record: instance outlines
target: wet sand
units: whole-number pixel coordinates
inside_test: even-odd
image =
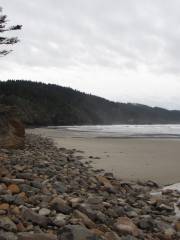
[[[83,155],[85,160],[92,160],[92,164],[95,168],[104,169],[109,172],[113,172],[116,177],[126,180],[153,180],[164,185],[180,182],[180,139],[158,138],[122,138],[104,137],[98,138],[93,134],[62,130],[42,128],[27,130],[33,133],[40,134],[44,136],[52,138],[59,147],[62,147],[84,151],[84,153],[78,153],[78,155]],[[95,158],[88,158],[91,156]]]

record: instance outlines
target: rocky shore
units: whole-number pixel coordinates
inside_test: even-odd
[[[24,149],[14,150],[10,150],[0,149],[0,240],[111,240],[134,240],[138,239],[157,240],[163,240],[180,239],[180,220],[175,213],[175,208],[179,208],[178,200],[180,196],[180,192],[173,190],[166,190],[160,191],[160,187],[156,183],[151,181],[143,182],[127,182],[117,179],[110,173],[92,169],[90,162],[82,163],[81,156],[77,156],[77,149],[70,150],[63,148],[58,148],[48,139],[33,135],[27,135]]]

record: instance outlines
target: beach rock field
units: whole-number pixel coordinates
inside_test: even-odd
[[[128,182],[121,179],[116,179],[113,174],[98,170],[93,169],[89,161],[81,163],[82,156],[78,156],[78,151],[74,149],[57,148],[51,140],[37,135],[33,135],[27,134],[24,149],[0,149],[0,240],[134,240],[138,239],[153,240],[163,240],[180,239],[180,221],[179,217],[176,213],[180,210],[180,192],[173,190],[161,190],[160,186],[154,182],[150,181],[144,182]]]

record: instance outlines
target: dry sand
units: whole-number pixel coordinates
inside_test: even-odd
[[[145,138],[115,138],[107,137],[97,138],[93,135],[89,133],[84,133],[69,131],[61,131],[54,129],[38,128],[40,129],[32,129],[27,131],[30,132],[53,138],[58,146],[72,149],[74,148],[78,150],[84,151],[84,155],[86,160],[91,156],[96,157],[100,157],[100,159],[91,159],[94,167],[100,169],[104,169],[109,172],[113,172],[116,177],[126,180],[153,180],[163,185],[180,182],[180,139],[167,139]]]

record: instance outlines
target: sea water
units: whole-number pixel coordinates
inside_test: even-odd
[[[94,135],[101,137],[150,137],[167,138],[165,137],[176,138],[180,138],[180,124],[164,124],[162,125],[93,125],[73,126],[65,126],[57,127],[57,129],[64,129],[77,132],[87,132]]]

